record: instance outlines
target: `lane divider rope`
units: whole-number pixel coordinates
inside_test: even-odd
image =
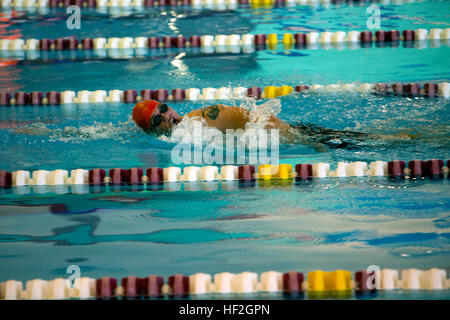
[[[225,52],[242,47],[243,52],[253,52],[255,48],[262,49],[275,49],[280,42],[288,49],[292,49],[295,45],[298,48],[308,48],[317,49],[320,43],[322,48],[332,48],[334,44],[346,44],[349,48],[370,47],[374,42],[378,47],[388,43],[395,45],[402,41],[408,44],[415,42],[422,43],[427,41],[436,42],[446,41],[450,39],[450,28],[443,29],[435,28],[429,29],[405,30],[401,32],[397,30],[379,30],[375,32],[369,31],[351,31],[347,32],[341,31],[332,32],[286,33],[280,37],[276,34],[260,34],[204,35],[200,36],[194,35],[188,38],[181,35],[175,37],[171,36],[157,37],[114,37],[84,38],[80,40],[74,37],[70,37],[51,39],[0,39],[0,50],[28,51],[73,50],[135,49],[144,48],[154,49],[159,48],[177,48],[196,47],[207,48],[213,52],[215,48]]]
[[[11,172],[4,170],[0,171],[0,187],[5,188],[30,185],[36,186],[49,185],[124,185],[157,184],[168,182],[227,181],[237,180],[242,181],[258,181],[262,183],[269,180],[280,180],[289,181],[333,177],[360,177],[369,176],[388,177],[393,180],[412,179],[418,180],[427,178],[434,180],[449,177],[450,159],[444,167],[444,160],[433,159],[428,161],[412,160],[406,165],[405,161],[398,160],[390,161],[374,161],[369,164],[361,161],[353,162],[338,162],[335,170],[331,171],[329,163],[302,164],[296,164],[294,168],[291,164],[268,165],[266,164],[257,166],[249,165],[236,166],[230,165],[221,166],[220,171],[217,166],[206,166],[202,167],[192,166],[183,168],[175,167],[160,168],[156,167],[144,169],[140,168],[123,169],[119,168],[110,169],[108,173],[105,169],[77,169],[69,171],[60,169],[51,171],[45,170],[36,170],[31,173],[25,170],[19,170]]]
[[[14,50],[10,49],[0,50],[0,58],[21,61],[28,60],[57,61],[74,61],[93,58],[100,59],[115,59],[148,58],[150,59],[156,56],[168,56],[182,54],[200,54],[204,55],[225,54],[231,54],[235,55],[246,54],[252,54],[258,51],[267,50],[276,50],[285,54],[289,54],[291,50],[317,50],[322,49],[326,50],[333,49],[341,50],[348,49],[372,48],[375,47],[380,48],[384,47],[395,48],[400,48],[400,42],[371,42],[367,43],[349,42],[332,42],[330,43],[318,43],[296,44],[283,43],[281,48],[280,44],[261,45],[257,46],[251,45],[234,45],[216,46],[194,47],[190,46],[182,47],[168,47],[146,48],[142,47],[136,48],[107,48],[87,50],[78,49],[68,50]],[[435,39],[433,40],[424,40],[412,42],[408,41],[403,42],[401,48],[414,48],[419,49],[434,48],[438,48],[442,46],[450,46],[450,39]],[[15,43],[8,42],[2,46],[7,48],[16,47]],[[72,38],[64,38],[63,41],[70,42]],[[74,53],[81,52],[86,56],[79,56]]]
[[[152,7],[190,7],[194,9],[235,9],[239,7],[254,8],[254,9],[276,7],[292,7],[298,5],[316,7],[320,5],[328,8],[331,4],[338,5],[345,3],[352,6],[356,4],[361,5],[365,5],[366,1],[360,0],[356,1],[350,0],[0,0],[0,7],[4,8],[27,9],[33,9],[58,8],[67,7],[71,5],[78,5],[79,7],[103,9],[107,8],[120,9],[140,9]],[[403,0],[394,0],[393,4],[398,5],[403,4]],[[390,3],[389,0],[381,0],[376,2]],[[409,0],[408,2],[413,2],[413,0]]]
[[[301,272],[293,271],[283,273],[275,271],[264,272],[259,275],[253,272],[244,272],[235,274],[227,272],[218,273],[213,276],[205,273],[198,273],[188,276],[181,274],[169,276],[166,282],[163,277],[156,275],[141,278],[134,276],[128,276],[121,279],[121,285],[118,286],[117,279],[110,277],[103,277],[99,279],[84,277],[76,279],[72,289],[68,279],[60,278],[49,280],[37,279],[26,281],[25,289],[21,281],[10,280],[0,283],[0,300],[8,300],[31,299],[37,300],[46,299],[84,299],[137,298],[147,298],[167,296],[179,296],[200,295],[211,293],[224,294],[236,293],[281,292],[288,294],[301,294],[305,292],[312,296],[320,296],[328,293],[337,294],[336,297],[351,296],[352,290],[356,293],[374,293],[378,290],[389,291],[400,289],[410,292],[414,290],[445,290],[450,288],[450,282],[444,269],[432,268],[428,270],[421,270],[412,268],[400,271],[393,269],[385,269],[375,272],[369,272],[365,270],[354,272],[353,278],[351,272],[347,270],[340,270],[328,271],[316,270],[309,272],[305,275]]]
[[[50,91],[45,93],[41,91],[11,93],[7,92],[0,92],[0,106],[25,106],[29,105],[33,106],[96,103],[134,103],[144,100],[152,99],[160,101],[178,101],[223,100],[244,99],[248,97],[256,99],[267,99],[280,97],[295,93],[370,93],[387,96],[393,95],[403,97],[434,97],[438,96],[446,98],[450,97],[450,82],[428,83],[423,84],[415,83],[395,83],[391,84],[383,83],[372,84],[368,83],[358,84],[354,83],[321,85],[299,85],[294,87],[286,85],[282,86],[252,87],[248,88],[244,87],[198,88],[185,89],[177,88],[170,91],[166,89],[141,89],[139,96],[137,90],[132,89],[126,90],[82,90],[77,92],[68,90],[60,92],[56,91]]]

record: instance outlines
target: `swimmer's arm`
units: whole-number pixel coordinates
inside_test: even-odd
[[[83,136],[83,134],[79,129],[72,127],[66,127],[63,129],[52,129],[45,127],[38,126],[35,126],[31,127],[24,127],[14,128],[13,131],[14,133],[32,136],[52,136],[56,134],[62,136]]]
[[[317,152],[327,152],[328,148],[322,143],[314,141],[309,137],[301,135],[292,127],[288,125],[287,126],[283,125],[280,130],[280,138],[286,142],[289,143],[299,143],[308,146],[312,148]]]
[[[50,129],[45,127],[24,127],[20,128],[15,128],[11,130],[15,133],[33,136],[49,136],[54,131]]]
[[[185,115],[190,118],[197,117],[201,117],[206,119],[215,120],[222,114],[225,106],[223,105],[215,105],[203,108],[194,110]],[[229,108],[234,108],[232,107],[226,107]]]

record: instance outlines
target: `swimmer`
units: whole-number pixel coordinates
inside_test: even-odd
[[[153,100],[146,100],[137,103],[132,112],[132,117],[135,123],[147,133],[153,133],[158,135],[165,134],[170,134],[173,127],[182,121],[183,117],[178,114],[175,110],[166,104]],[[194,119],[194,117],[204,119],[208,127],[216,128],[224,133],[226,129],[245,129],[246,123],[250,122],[250,111],[242,107],[221,105],[215,105],[194,110],[184,116]],[[281,131],[288,131],[290,127],[275,116],[271,116],[267,121],[266,129],[278,129]]]
[[[132,113],[132,118],[136,125],[147,133],[169,136],[174,128],[185,118],[201,119],[206,126],[215,128],[225,133],[227,129],[245,129],[248,123],[258,122],[258,117],[251,111],[243,107],[220,105],[216,105],[194,110],[181,117],[172,107],[154,100],[145,100],[136,104]],[[274,115],[270,115],[262,121],[265,129],[278,129],[281,143],[293,143],[305,145],[311,147],[318,152],[326,152],[329,148],[350,149],[357,149],[366,143],[371,141],[386,141],[390,142],[414,138],[418,138],[414,135],[409,133],[402,133],[391,135],[380,135],[344,130],[331,129],[311,124],[298,123],[291,125],[284,122]],[[58,136],[64,138],[83,137],[88,139],[92,133],[88,130],[83,130],[83,128],[67,127],[63,129],[51,129],[43,125],[38,125],[14,127],[9,124],[5,127],[19,134],[49,136]]]
[[[376,136],[365,133],[342,130],[338,130],[330,129],[314,125],[306,125],[302,123],[295,125],[290,125],[284,122],[274,115],[270,115],[264,129],[279,129],[281,138],[291,143],[297,142],[303,144],[311,146],[317,151],[325,151],[329,148],[339,148],[354,149],[358,143],[363,142],[367,139],[372,139]],[[178,114],[175,110],[166,104],[153,100],[145,100],[136,104],[132,113],[132,118],[136,125],[148,133],[152,133],[158,135],[169,135],[174,127],[176,125],[182,121],[183,117]],[[226,129],[245,129],[247,123],[250,122],[250,111],[245,108],[236,106],[216,105],[194,110],[185,115],[184,117],[194,118],[195,117],[203,119],[208,127],[212,127],[216,128],[224,133]]]

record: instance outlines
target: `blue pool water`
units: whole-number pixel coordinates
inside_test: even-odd
[[[54,8],[47,10],[18,10],[4,32],[6,35],[21,34],[29,38],[53,38],[77,35],[77,36],[94,38],[98,37],[153,36],[169,36],[180,34],[187,36],[208,34],[281,33],[287,32],[338,31],[366,30],[367,8],[372,4],[362,1],[351,6],[345,4],[338,6],[330,5],[329,9],[321,5],[317,7],[309,6],[301,6],[278,8],[260,8],[252,9],[240,7],[233,10],[225,10],[182,8],[153,8],[131,9],[122,8],[98,9],[82,8],[81,30],[67,30],[66,25],[66,15],[65,8]],[[424,0],[426,1],[405,2],[400,5],[375,2],[381,9],[381,28],[387,30],[395,29],[442,28],[449,28],[448,13],[450,6],[449,1]],[[3,10],[5,15],[9,14],[8,10]]]
[[[243,187],[236,183],[203,182],[169,190],[116,189],[107,187],[99,192],[86,186],[76,192],[69,187],[26,187],[0,190],[0,281],[66,277],[66,267],[75,263],[81,267],[82,276],[93,277],[159,274],[165,277],[175,273],[262,272],[269,270],[288,271],[293,269],[301,271],[345,269],[356,271],[375,264],[383,268],[450,268],[450,205],[449,180],[393,181],[366,177],[316,180],[309,184],[274,184]],[[443,43],[435,47],[378,47],[354,49],[285,50],[281,45],[277,49],[248,53],[208,54],[192,50],[181,56],[176,50],[154,50],[138,56],[123,51],[114,56],[106,52],[41,52],[32,59],[21,52],[0,52],[0,77],[1,91],[91,90],[249,86],[379,82],[437,82],[450,80],[450,47]],[[171,158],[172,143],[146,135],[135,127],[131,120],[132,104],[117,103],[30,107],[0,107],[0,170],[17,170],[98,168],[165,167],[173,165]],[[369,94],[345,93],[304,94],[281,97],[281,119],[291,124],[301,121],[335,129],[344,129],[384,135],[410,134],[415,137],[367,141],[354,150],[334,149],[321,153],[300,144],[280,145],[280,162],[289,164],[327,162],[334,166],[340,161],[356,161],[432,159],[449,159],[450,109],[449,99],[382,97]],[[87,11],[82,17],[82,30],[74,32],[64,28],[64,10],[51,10],[44,15],[22,11],[0,30],[0,36],[18,35],[24,38],[53,38],[72,35],[87,37],[264,33],[365,29],[366,6],[344,6],[327,8],[302,7],[269,9],[241,9],[230,11],[167,10],[162,17],[159,10],[108,12]],[[381,5],[383,29],[447,28],[449,1],[423,1],[396,5]],[[185,102],[171,104],[181,115],[212,102]],[[436,297],[417,292],[415,298]],[[449,299],[448,292],[437,295]]]

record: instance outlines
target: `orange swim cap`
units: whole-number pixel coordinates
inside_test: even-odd
[[[135,123],[140,127],[146,131],[149,130],[150,126],[150,120],[152,116],[152,115],[156,108],[160,103],[158,101],[154,100],[145,100],[136,104],[133,110],[132,114],[132,118]]]

